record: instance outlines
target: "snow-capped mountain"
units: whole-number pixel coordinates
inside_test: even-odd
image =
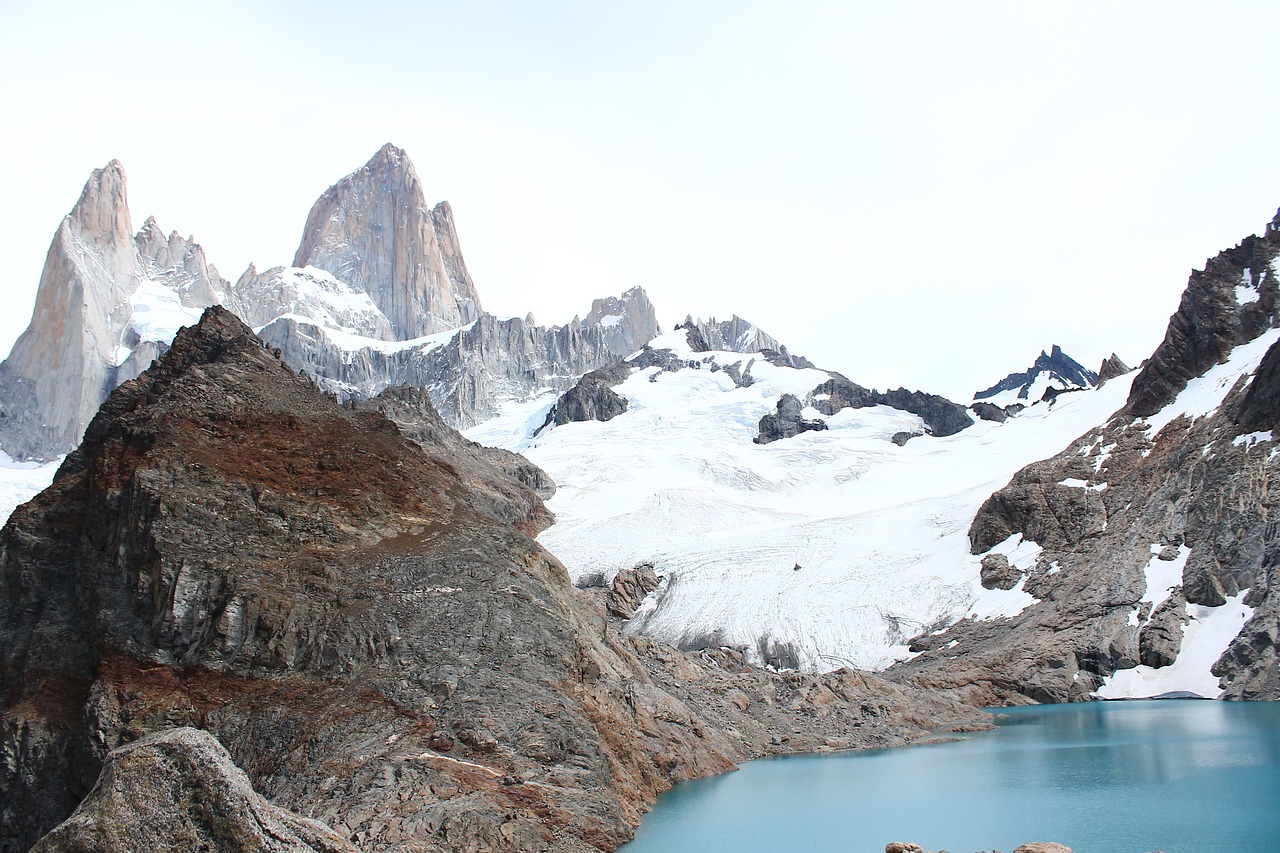
[[[917,638],[912,648],[921,656],[895,669],[895,677],[936,688],[955,689],[973,702],[1137,697],[1175,693],[1257,699],[1280,699],[1275,637],[1280,636],[1280,587],[1274,580],[1279,555],[1269,483],[1280,455],[1273,438],[1280,425],[1280,296],[1276,283],[1280,253],[1280,213],[1263,232],[1216,256],[1192,275],[1164,340],[1133,380],[1125,407],[1050,458],[1025,468],[982,505],[969,530],[971,559],[979,560],[987,586],[1021,593],[1025,606],[998,627],[967,621]],[[1087,394],[1072,394],[1058,399],[1056,406]]]
[[[180,326],[193,324],[205,307],[221,303],[246,320],[298,370],[305,370],[325,389],[344,398],[367,398],[393,384],[429,388],[443,415],[453,424],[471,425],[495,412],[499,404],[562,391],[586,372],[631,353],[660,331],[653,307],[641,287],[595,305],[587,320],[547,328],[485,314],[466,268],[449,204],[428,205],[414,166],[404,151],[386,144],[363,167],[329,188],[314,204],[291,267],[277,266],[260,273],[252,264],[234,285],[222,278],[193,239],[163,234],[153,218],[133,235],[123,168],[117,160],[94,172],[51,243],[31,323],[0,370],[0,446],[15,459],[51,460],[73,448],[110,389],[137,375],[165,350]]]
[[[1049,353],[1042,351],[1030,368],[1023,372],[1012,373],[991,387],[974,394],[974,402],[980,401],[1003,408],[1012,405],[1024,405],[1044,399],[1046,394],[1053,396],[1064,391],[1073,391],[1091,388],[1098,384],[1099,375],[1079,364],[1055,344]]]
[[[181,325],[191,323],[204,305],[228,298],[228,286],[195,243],[174,233],[166,237],[152,218],[134,235],[127,203],[125,174],[119,161],[93,171],[77,203],[60,224],[49,247],[31,323],[0,368],[0,445],[15,458],[52,458],[74,447],[109,389],[139,374],[168,343]]]

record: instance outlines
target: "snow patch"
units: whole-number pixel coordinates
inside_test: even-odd
[[[172,342],[180,328],[197,324],[204,309],[182,306],[179,293],[164,284],[148,279],[142,279],[131,298],[131,324],[140,341],[154,341],[167,344]],[[120,359],[120,347],[116,352],[117,364],[121,364],[128,356]]]
[[[1238,436],[1233,441],[1233,445],[1238,447],[1240,446],[1251,447],[1260,442],[1270,442],[1274,441],[1272,431],[1260,431]]]
[[[1199,377],[1192,379],[1173,401],[1151,417],[1135,423],[1149,425],[1152,437],[1178,416],[1185,415],[1192,419],[1209,415],[1217,409],[1240,377],[1250,375],[1255,371],[1268,349],[1280,339],[1280,329],[1271,329],[1248,343],[1239,345],[1233,349],[1226,362],[1214,366]]]
[[[0,524],[4,523],[18,506],[26,502],[50,485],[57,470],[62,462],[62,457],[49,463],[25,462],[14,461],[7,453],[0,451]]]
[[[1249,590],[1243,590],[1220,607],[1188,606],[1189,623],[1184,625],[1180,653],[1172,665],[1158,669],[1143,665],[1129,669],[1119,670],[1106,678],[1093,696],[1102,699],[1128,699],[1149,698],[1175,692],[1187,692],[1206,698],[1217,698],[1221,693],[1218,677],[1209,671],[1252,616],[1254,610],[1242,602]]]

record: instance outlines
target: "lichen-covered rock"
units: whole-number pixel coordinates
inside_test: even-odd
[[[222,853],[358,853],[358,849],[322,823],[276,807],[254,791],[248,778],[211,734],[194,728],[177,728],[144,737],[110,752],[95,787],[71,816],[32,847],[32,853],[187,853],[195,850]]]

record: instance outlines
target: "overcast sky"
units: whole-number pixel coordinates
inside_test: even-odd
[[[1280,204],[1278,3],[578,2],[17,3],[0,0],[0,149],[6,163],[0,239],[4,273],[0,352],[26,327],[48,243],[92,169],[118,157],[125,166],[135,229],[148,216],[199,241],[225,277],[290,262],[312,201],[388,141],[408,150],[432,202],[450,200],[469,268],[487,310],[560,324],[588,310],[592,298],[643,285],[667,326],[690,314],[746,317],[821,365],[878,388],[906,385],[964,399],[1057,343],[1093,369],[1113,350],[1135,365],[1157,345],[1192,268],[1270,222]]]

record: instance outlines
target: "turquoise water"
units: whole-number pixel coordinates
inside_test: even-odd
[[[728,775],[683,784],[662,797],[624,853],[837,851],[879,853],[889,841],[900,840],[954,853],[1012,849],[1028,841],[1058,841],[1080,853],[1228,853],[1280,851],[1280,704],[1185,700],[1075,704],[1006,709],[998,730],[968,736],[960,742],[829,756],[799,756],[757,760]]]

